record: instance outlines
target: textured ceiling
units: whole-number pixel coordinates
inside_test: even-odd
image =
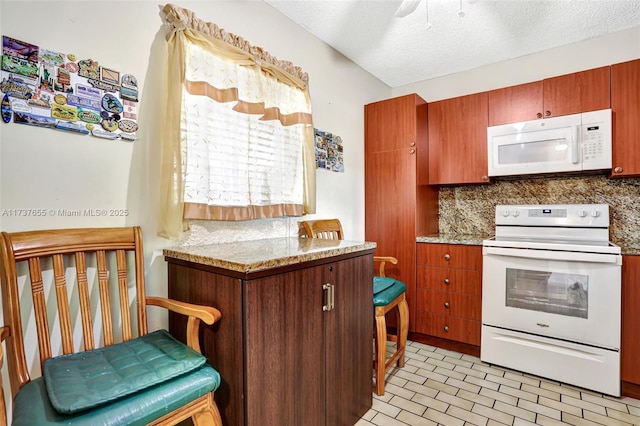
[[[640,0],[461,0],[422,0],[415,12],[400,19],[394,15],[402,0],[264,0],[270,5],[331,46],[391,87],[397,87],[510,59],[622,30],[640,26]],[[427,29],[427,6],[431,28]],[[465,16],[457,16],[461,6]]]

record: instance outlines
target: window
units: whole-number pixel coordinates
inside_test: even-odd
[[[179,238],[187,219],[241,220],[287,216],[297,216],[315,212],[315,170],[311,108],[307,82],[308,76],[289,62],[278,61],[260,48],[251,46],[245,41],[195,17],[191,11],[167,4],[163,10],[170,26],[167,41],[169,50],[168,99],[177,99],[181,102],[167,101],[162,140],[162,202],[159,235],[170,238]]]

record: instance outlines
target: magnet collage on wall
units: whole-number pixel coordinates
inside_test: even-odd
[[[74,54],[45,49],[35,45],[9,37],[2,36],[2,53],[0,91],[0,112],[3,123],[15,123],[43,127],[106,139],[132,141],[136,140],[138,127],[137,120],[138,86],[136,78],[130,74],[122,74],[118,71],[104,67],[92,59],[77,59]]]

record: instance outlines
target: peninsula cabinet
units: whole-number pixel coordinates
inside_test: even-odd
[[[373,320],[372,289],[374,244],[365,242],[358,252],[344,252],[351,242],[301,240],[287,239],[286,247],[272,246],[271,240],[165,250],[165,257],[168,263],[168,295],[178,300],[214,306],[222,312],[222,319],[213,327],[202,327],[202,352],[220,373],[223,382],[214,395],[225,425],[275,426],[324,425],[353,425],[372,406],[372,324]],[[184,339],[184,319],[172,314],[169,319],[170,332],[179,339]],[[260,259],[260,269],[246,263],[246,270],[238,270],[238,265],[253,254]],[[284,264],[277,258],[266,258],[277,251],[286,252]],[[200,249],[206,256],[194,257]],[[238,253],[237,259],[230,258],[229,253]],[[334,249],[337,254],[326,254]]]
[[[622,394],[640,399],[640,316],[638,313],[638,307],[640,304],[640,256],[624,255],[622,266],[622,312],[621,365]]]
[[[438,189],[428,185],[427,103],[418,96],[413,94],[365,105],[365,240],[377,243],[376,255],[398,258],[398,265],[387,265],[387,274],[407,284],[407,297],[410,319],[410,331],[414,331],[412,316],[415,312],[415,269],[416,265],[415,242],[417,236],[438,233]],[[388,323],[395,324],[393,316]]]
[[[502,88],[490,91],[488,95],[489,109],[489,126],[532,120],[579,113],[610,108],[611,104],[610,90],[611,84],[610,66],[598,68],[550,78],[530,83]]]
[[[487,92],[483,92],[429,103],[428,109],[429,125],[429,185],[451,184],[489,183],[487,155],[487,128],[488,124],[487,111]]]
[[[481,334],[482,250],[481,246],[433,243],[418,243],[418,281],[417,285],[418,301],[416,320],[416,332],[478,346],[479,346]]]
[[[617,177],[640,175],[640,59],[632,61],[611,65],[611,106],[614,117],[613,130],[614,139],[613,143],[612,176]]]

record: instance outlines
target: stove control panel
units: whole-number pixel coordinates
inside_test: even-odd
[[[594,227],[609,228],[609,206],[606,204],[564,204],[562,205],[496,205],[496,225],[540,226],[549,227]]]

